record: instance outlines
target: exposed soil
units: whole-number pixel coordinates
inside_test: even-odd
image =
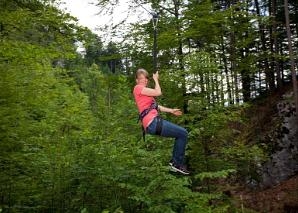
[[[239,201],[238,203],[243,205],[243,208],[252,209],[259,213],[298,213],[298,175],[287,180],[281,183],[280,184],[268,189],[254,191],[250,191],[245,189],[237,189],[236,191],[232,192],[232,196],[234,199]],[[240,208],[241,210],[241,205]]]

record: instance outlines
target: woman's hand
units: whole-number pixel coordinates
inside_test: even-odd
[[[176,116],[178,116],[182,115],[182,111],[179,109],[172,109],[172,112],[170,112]]]
[[[153,89],[146,87],[143,88],[141,92],[142,96],[143,95],[154,97],[159,96],[162,94],[158,79],[159,79],[159,77],[158,70],[157,72],[153,74],[153,78],[155,82],[155,88]]]
[[[153,74],[153,78],[155,82],[159,80],[159,76],[158,71],[157,72]]]

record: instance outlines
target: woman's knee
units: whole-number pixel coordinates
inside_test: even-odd
[[[185,128],[181,127],[181,135],[186,138],[188,137],[188,132]]]

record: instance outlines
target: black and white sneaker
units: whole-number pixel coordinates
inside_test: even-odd
[[[185,175],[189,175],[190,173],[185,166],[179,166],[175,165],[172,161],[172,165],[170,165],[172,171],[181,173],[181,174]],[[170,162],[169,165],[171,162],[170,160]]]
[[[171,159],[169,162],[169,166],[172,166],[174,163],[175,162]]]

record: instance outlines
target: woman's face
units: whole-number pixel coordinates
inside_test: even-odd
[[[148,79],[144,74],[140,74],[136,80],[136,83],[139,84],[144,84],[146,87],[148,83]]]

